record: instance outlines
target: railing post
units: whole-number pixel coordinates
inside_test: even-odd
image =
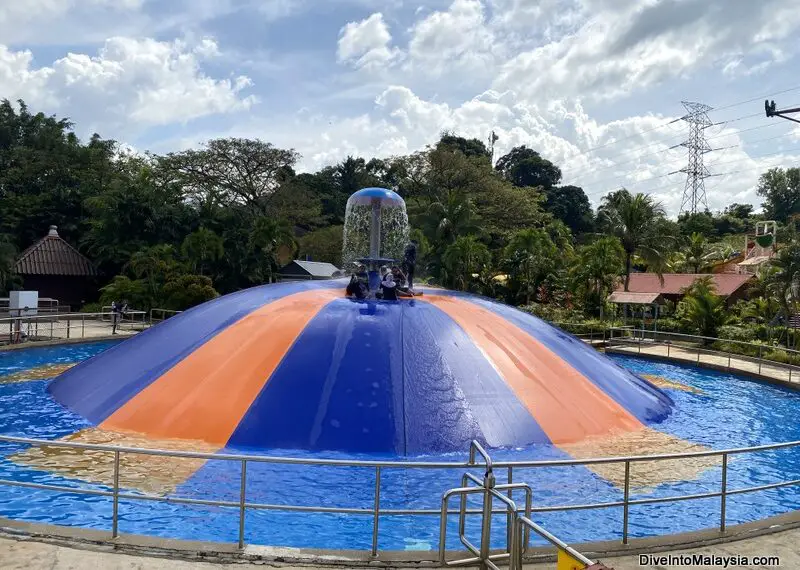
[[[113,498],[112,527],[112,538],[115,539],[119,537],[118,528],[118,515],[119,495],[120,453],[118,450],[114,452]]]
[[[639,355],[641,353],[642,339],[642,335],[639,335],[638,351]]]
[[[488,570],[487,562],[489,559],[491,534],[492,512],[492,496],[489,487],[485,487],[482,514],[481,542],[480,547],[480,566],[481,570]]]
[[[701,351],[700,347],[698,347],[697,352],[697,359],[696,361],[699,365],[700,361],[700,357]]]
[[[729,371],[731,367],[731,355],[732,354],[728,353],[728,362],[727,367]]]
[[[721,493],[721,509],[720,528],[720,532],[725,532],[726,528],[726,505],[727,483],[727,476],[728,454],[723,452],[722,457],[722,470]]]
[[[240,492],[239,503],[239,518],[238,545],[239,549],[244,549],[245,512],[246,498],[247,461],[246,459],[241,459],[241,466]]]
[[[375,476],[374,507],[372,543],[372,556],[376,558],[378,551],[379,520],[380,508],[381,480],[381,467],[376,465]]]
[[[507,514],[507,547],[511,553],[511,548],[513,536],[513,525],[514,519],[510,510]],[[508,465],[507,470],[507,483],[512,485],[513,481],[513,467]],[[508,489],[508,496],[510,500],[513,500],[513,489]]]
[[[758,373],[761,374],[762,366],[762,351],[763,345],[759,345],[759,356],[758,369]]]
[[[666,342],[667,346],[667,355],[668,359],[670,357],[670,353],[671,341],[667,340]]]
[[[70,337],[70,323],[71,321],[68,317],[67,321],[67,325],[66,338],[69,339]]]
[[[81,338],[85,338],[85,315],[82,315],[81,322]]]
[[[624,489],[623,504],[623,531],[622,540],[623,544],[627,544],[628,542],[629,503],[630,493],[630,461],[626,459],[625,464]]]
[[[50,340],[53,340],[53,328],[54,324],[53,320],[50,320]]]

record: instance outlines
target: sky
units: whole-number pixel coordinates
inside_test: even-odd
[[[69,117],[82,139],[96,132],[136,151],[169,152],[196,147],[213,138],[230,136],[258,138],[302,154],[298,170],[313,171],[349,156],[386,157],[419,151],[445,131],[486,140],[496,132],[495,159],[522,143],[561,167],[565,183],[583,187],[595,207],[605,194],[622,186],[654,195],[673,217],[680,211],[686,180],[687,148],[680,146],[690,132],[682,100],[709,105],[709,126],[703,131],[712,150],[703,157],[712,177],[705,180],[708,207],[716,212],[732,202],[761,204],[755,191],[760,173],[769,168],[797,166],[800,155],[800,125],[764,114],[764,98],[774,99],[779,108],[800,107],[800,13],[793,0],[233,0],[28,0],[0,3],[0,98],[23,99],[32,110]]]

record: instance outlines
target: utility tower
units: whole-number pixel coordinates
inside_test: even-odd
[[[688,167],[677,171],[687,173],[687,178],[681,206],[680,213],[688,212],[692,214],[697,213],[698,205],[702,205],[703,209],[708,209],[704,180],[712,175],[704,165],[704,155],[712,150],[705,139],[705,129],[713,124],[707,114],[712,108],[706,104],[682,101],[687,113],[682,119],[688,123],[690,127],[689,139],[679,145],[688,148]]]

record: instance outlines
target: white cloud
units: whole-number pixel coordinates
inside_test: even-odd
[[[478,75],[488,72],[495,61],[495,51],[499,46],[487,24],[484,3],[480,0],[455,0],[446,11],[437,11],[429,14],[414,24],[410,31],[411,37],[408,47],[409,61],[407,69],[426,75],[438,76],[447,73],[457,73],[467,70],[472,75]]]
[[[247,110],[257,101],[253,95],[245,96],[241,92],[252,84],[248,77],[216,79],[207,75],[201,68],[202,59],[218,54],[216,43],[206,38],[193,47],[180,41],[162,42],[150,39],[110,38],[95,56],[71,53],[47,66],[35,68],[30,51],[13,51],[0,44],[0,90],[10,98],[24,98],[27,102],[67,114],[86,128],[104,125],[114,125],[118,128],[142,127],[182,122],[212,114]]]
[[[390,46],[392,37],[388,27],[381,13],[375,13],[360,22],[350,22],[340,29],[337,51],[337,58],[340,63],[350,63],[357,68],[376,69],[389,63],[399,57],[399,50]]]

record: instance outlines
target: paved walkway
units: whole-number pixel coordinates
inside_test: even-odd
[[[665,358],[692,364],[698,364],[711,366],[722,369],[729,369],[733,372],[740,371],[787,383],[794,387],[800,389],[800,368],[758,359],[701,350],[698,355],[698,349],[673,345],[654,344],[646,341],[640,344],[621,344],[615,343],[606,350],[610,352]]]
[[[119,570],[160,570],[217,569],[222,567],[245,568],[261,568],[282,566],[277,563],[221,563],[189,561],[131,555],[99,550],[77,548],[33,541],[0,538],[0,568],[7,570],[80,570],[86,569]],[[736,558],[778,556],[780,567],[795,568],[800,564],[800,550],[796,547],[800,539],[800,528],[752,539],[695,549],[654,554],[653,557],[692,555],[730,557]],[[627,556],[616,558],[606,558],[601,561],[616,570],[633,570],[643,568],[674,569],[692,567],[723,568],[725,563],[704,566],[672,564],[660,564],[658,559],[641,561],[639,556]],[[729,561],[728,568],[776,568],[779,564],[737,564]],[[531,570],[555,569],[556,563],[526,565]]]

